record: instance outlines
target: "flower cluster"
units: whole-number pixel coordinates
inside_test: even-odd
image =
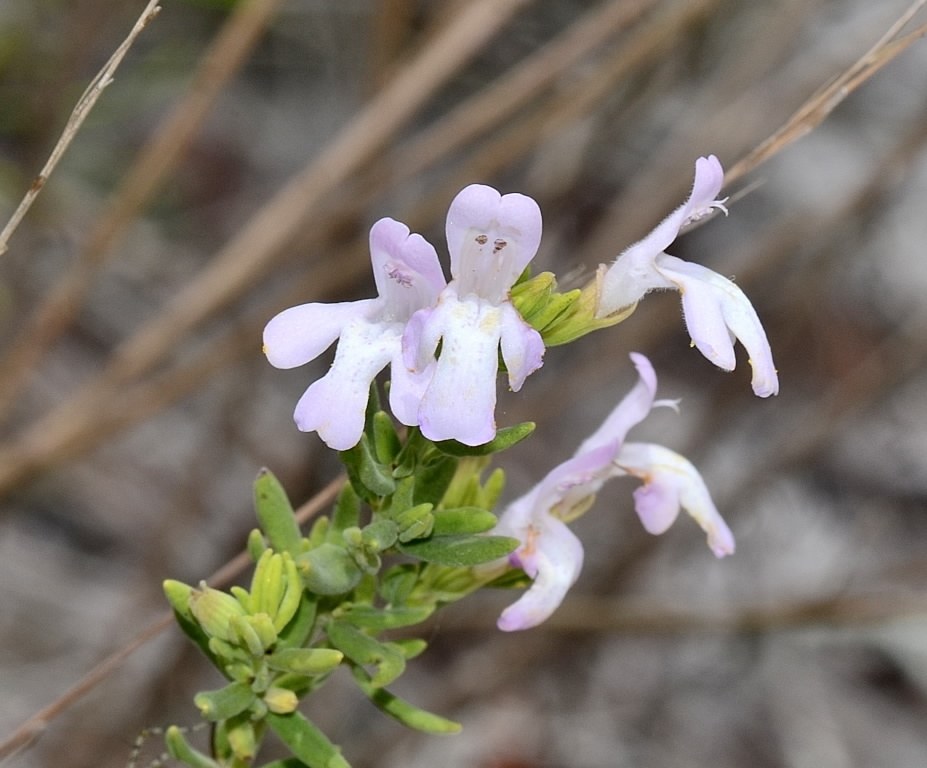
[[[635,508],[646,530],[654,534],[664,533],[676,519],[681,508],[691,515],[707,534],[708,545],[718,558],[734,553],[734,537],[715,506],[700,475],[688,460],[668,449],[655,444],[625,442],[626,434],[656,406],[676,407],[675,401],[655,401],[656,376],[648,358],[632,352],[631,358],[638,371],[639,382],[619,403],[596,432],[584,441],[572,458],[556,467],[536,487],[507,507],[500,520],[495,533],[512,536],[523,543],[509,556],[512,564],[523,569],[534,581],[530,589],[501,615],[497,626],[506,631],[530,628],[547,619],[560,603],[580,573],[583,560],[583,546],[565,523],[588,509],[606,479],[631,475],[644,483],[634,493]]]
[[[533,302],[524,317],[513,303],[510,291],[536,253],[541,239],[541,213],[535,201],[521,194],[502,194],[484,185],[469,185],[452,201],[445,224],[452,280],[446,281],[433,246],[391,218],[378,221],[370,232],[370,251],[379,297],[350,303],[301,305],[272,318],[264,333],[265,354],[273,365],[287,369],[313,360],[338,339],[334,362],[327,373],[309,387],[296,406],[295,419],[300,430],[317,432],[332,449],[349,450],[362,438],[370,382],[389,364],[390,370],[389,404],[396,419],[434,441],[454,440],[469,446],[480,446],[495,438],[496,380],[501,356],[511,390],[519,390],[527,377],[543,364],[545,328],[557,344],[621,320],[653,289],[674,289],[681,294],[685,323],[694,347],[723,370],[735,369],[735,339],[748,350],[754,393],[763,398],[778,393],[778,377],[764,329],[747,297],[732,281],[703,266],[687,262],[665,252],[686,225],[719,211],[727,215],[726,199],[718,199],[725,175],[716,156],[698,158],[690,197],[647,236],[622,252],[612,264],[601,266],[594,281],[574,304],[567,294],[557,294],[557,303],[537,305],[537,296],[549,296],[552,276],[519,293]],[[587,508],[608,478],[630,475],[643,483],[634,493],[634,506],[647,532],[662,534],[684,509],[706,531],[709,547],[718,558],[734,552],[734,537],[719,514],[699,473],[685,458],[657,444],[626,442],[628,432],[656,406],[676,407],[676,402],[655,400],[656,375],[644,355],[631,354],[640,381],[569,460],[553,469],[536,487],[507,507],[494,532],[521,542],[507,560],[534,580],[530,589],[499,618],[499,628],[510,631],[534,626],[551,615],[580,573],[584,548],[566,524]]]
[[[370,384],[377,374],[390,364],[390,406],[395,417],[406,426],[417,426],[431,440],[453,439],[468,445],[483,445],[495,436],[496,383],[500,346],[511,389],[519,391],[526,377],[541,366],[545,346],[539,334],[522,319],[509,300],[510,288],[536,253],[541,237],[541,213],[534,199],[518,194],[501,195],[488,186],[470,185],[459,193],[450,206],[446,228],[452,280],[446,283],[434,247],[404,225],[389,218],[379,220],[370,232],[370,252],[379,297],[375,299],[333,304],[310,303],[287,309],[270,320],[264,331],[264,350],[272,365],[287,369],[309,363],[340,338],[333,365],[325,376],[312,384],[297,404],[294,416],[300,430],[317,432],[330,448],[348,450],[360,440]]]

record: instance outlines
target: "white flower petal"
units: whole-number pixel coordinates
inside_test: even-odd
[[[292,307],[278,314],[267,323],[263,335],[264,351],[270,363],[278,368],[287,369],[306,364],[326,350],[340,335],[344,326],[356,318],[368,317],[377,312],[381,305],[377,298],[358,301],[331,304],[311,303]]]

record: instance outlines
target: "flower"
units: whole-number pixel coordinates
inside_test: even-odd
[[[494,416],[499,349],[507,369],[510,388],[518,392],[527,376],[541,366],[545,347],[539,333],[527,324],[509,300],[509,289],[536,253],[541,238],[541,214],[535,200],[520,194],[503,194],[485,185],[471,185],[462,190],[450,204],[446,226],[452,280],[439,296],[436,305],[418,310],[407,324],[403,338],[404,359],[408,368],[417,374],[434,367],[421,401],[417,419],[423,434],[431,440],[453,439],[468,445],[479,445],[492,440],[496,432]]]
[[[361,438],[371,382],[387,365],[391,365],[390,407],[397,419],[408,425],[417,424],[418,405],[433,370],[427,366],[418,372],[409,372],[402,360],[402,336],[407,323],[416,311],[433,304],[446,283],[434,248],[418,234],[411,234],[407,226],[390,218],[384,218],[375,223],[370,232],[371,259],[378,292],[378,298],[330,304],[310,303],[290,308],[273,317],[264,330],[264,351],[271,364],[279,368],[297,367],[313,360],[339,339],[333,364],[327,373],[308,388],[297,404],[293,417],[301,431],[316,431],[327,445],[337,451],[354,447]]]
[[[681,260],[664,252],[685,225],[709,215],[714,209],[727,213],[723,200],[716,199],[723,184],[723,169],[717,158],[712,155],[696,160],[694,185],[688,200],[667,217],[647,237],[624,250],[610,267],[600,267],[598,317],[603,317],[633,305],[653,289],[675,289],[681,293],[685,321],[693,344],[708,359],[720,368],[730,371],[735,368],[734,338],[738,339],[747,350],[752,371],[752,388],[758,396],[765,397],[778,393],[778,379],[766,334],[754,309],[746,295],[730,280],[703,266]]]
[[[508,506],[501,516],[494,532],[518,539],[522,544],[508,557],[511,564],[524,570],[534,582],[521,598],[502,612],[497,624],[501,630],[510,631],[530,628],[546,620],[560,604],[580,573],[583,560],[583,546],[566,524],[587,510],[604,483],[612,477],[633,476],[645,483],[634,492],[635,509],[647,531],[654,534],[664,533],[675,520],[681,508],[686,510],[706,532],[709,546],[718,558],[734,552],[734,537],[718,512],[700,475],[685,458],[659,445],[625,442],[626,434],[656,406],[677,406],[675,401],[655,400],[656,376],[648,358],[632,352],[631,358],[638,371],[639,381],[613,410],[596,432],[581,444],[574,457],[556,467],[530,491]]]

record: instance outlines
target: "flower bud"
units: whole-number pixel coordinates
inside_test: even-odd
[[[264,694],[264,701],[270,711],[276,714],[288,714],[294,711],[297,707],[299,702],[298,698],[294,692],[290,690],[278,687],[272,687]]]
[[[207,586],[205,582],[201,582],[199,588],[192,590],[189,599],[190,610],[196,620],[208,635],[234,643],[238,642],[238,637],[229,624],[234,617],[244,617],[246,613],[245,609],[233,596]]]

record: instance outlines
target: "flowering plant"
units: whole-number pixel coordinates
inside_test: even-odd
[[[550,272],[530,277],[527,268],[541,241],[541,213],[532,198],[469,185],[451,202],[446,228],[451,280],[446,282],[434,247],[398,221],[383,218],[370,229],[370,250],[378,298],[340,304],[306,304],[283,311],[266,325],[264,350],[271,364],[285,369],[309,363],[338,340],[332,368],[309,386],[294,410],[296,425],[340,452],[348,478],[330,515],[318,518],[307,533],[300,530],[284,490],[272,474],[263,470],[254,487],[259,526],[248,539],[255,566],[250,588],[233,587],[229,593],[168,580],[164,587],[180,625],[227,680],[223,688],[198,694],[194,702],[213,726],[210,754],[196,750],[176,727],[166,733],[170,754],[193,768],[254,766],[266,731],[273,731],[291,750],[292,758],[265,763],[265,768],[336,768],[349,765],[338,748],[298,710],[299,703],[343,666],[374,705],[410,728],[449,734],[461,726],[397,697],[387,688],[427,646],[421,638],[388,639],[383,633],[420,624],[439,608],[487,585],[529,587],[497,620],[502,631],[527,630],[553,614],[580,573],[584,548],[567,524],[588,509],[606,480],[625,475],[641,480],[633,504],[647,532],[662,534],[684,509],[706,533],[710,550],[719,558],[734,553],[734,539],[696,469],[683,457],[657,444],[628,442],[627,435],[655,407],[677,407],[676,401],[656,400],[657,375],[646,356],[631,354],[639,381],[574,454],[496,516],[505,477],[500,469],[488,471],[492,456],[529,436],[533,423],[498,427],[495,420],[496,382],[501,361],[514,392],[541,366],[545,349],[622,321],[650,290],[670,288],[681,292],[686,324],[694,346],[721,369],[735,368],[733,339],[741,340],[750,355],[755,393],[764,397],[778,392],[777,375],[763,328],[747,298],[728,278],[664,253],[685,225],[724,208],[721,165],[714,156],[698,159],[690,198],[641,241],[626,250],[583,289],[560,293]],[[382,409],[376,376],[389,365],[388,411]]]

